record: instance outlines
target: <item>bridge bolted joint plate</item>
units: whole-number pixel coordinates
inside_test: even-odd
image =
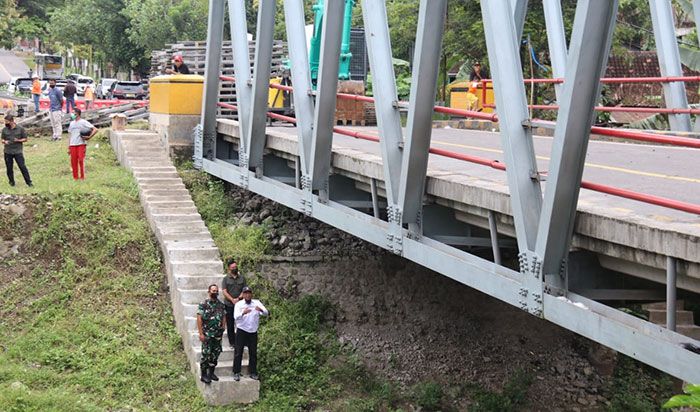
[[[529,251],[527,252],[522,252],[518,255],[520,267],[521,276],[521,287],[519,290],[519,300],[520,308],[535,316],[542,317],[544,312],[543,302],[544,286],[542,271],[542,259],[533,252]]]

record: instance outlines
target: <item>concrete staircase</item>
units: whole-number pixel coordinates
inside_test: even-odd
[[[234,403],[253,403],[259,398],[259,381],[247,378],[247,357],[244,353],[243,376],[239,382],[235,382],[232,375],[233,351],[228,344],[227,334],[223,339],[223,349],[215,372],[221,380],[206,385],[199,380],[201,349],[196,323],[197,304],[206,299],[208,286],[212,284],[221,285],[223,264],[220,259],[219,252],[179,175],[170,160],[158,134],[152,132],[136,131],[111,131],[110,142],[120,163],[133,173],[137,183],[141,201],[147,219],[161,247],[168,279],[171,301],[177,328],[199,388],[209,405],[224,405]]]
[[[694,320],[694,315],[692,311],[683,310],[684,302],[680,300],[676,302],[676,332],[700,341],[700,326],[695,325]],[[642,308],[649,313],[649,321],[653,323],[666,326],[666,321],[667,309],[666,302],[657,302],[642,305]]]

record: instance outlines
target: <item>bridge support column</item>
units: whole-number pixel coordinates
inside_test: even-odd
[[[654,34],[661,76],[683,76],[675,30],[671,0],[649,0]],[[665,103],[667,108],[678,108],[687,109],[688,105],[686,91],[684,82],[663,83]],[[672,131],[691,131],[689,114],[669,114],[669,121]]]
[[[416,43],[407,128],[407,136],[403,149],[399,183],[398,206],[402,215],[401,224],[409,224],[409,233],[416,238],[422,237],[421,217],[432,130],[432,117],[434,108],[444,23],[446,14],[447,0],[421,0],[420,7]]]
[[[266,139],[266,125],[270,76],[276,7],[276,0],[260,0],[259,4],[256,37],[255,58],[251,101],[244,103],[250,105],[249,119],[246,125],[247,129],[246,134],[248,141],[247,151],[248,167],[255,171],[256,176],[260,177],[263,173],[263,155]]]
[[[311,190],[319,190],[319,200],[326,203],[329,199],[329,178],[331,162],[332,143],[333,129],[335,125],[335,114],[339,64],[344,12],[344,2],[338,1],[325,1],[324,6],[324,20],[322,26],[322,35],[314,121],[310,157]]]
[[[247,28],[245,0],[229,0],[229,14],[231,41],[234,66],[238,121],[239,123],[239,165],[245,174],[241,176],[247,176],[248,165],[249,163],[247,154],[248,138],[246,134],[248,130],[248,126],[250,110],[250,103],[252,99],[252,81],[250,69],[249,46]]]
[[[551,59],[553,75],[554,78],[564,78],[566,74],[567,46],[561,4],[561,0],[543,0],[544,13],[548,39],[549,53]],[[555,91],[558,103],[561,99],[563,91],[563,84],[555,84]]]
[[[606,69],[618,5],[618,0],[580,0],[577,5],[565,80],[554,136],[546,190],[540,219],[535,252],[542,261],[542,271],[547,283],[555,288],[566,290],[567,286],[565,267],[573,231],[577,205],[591,127],[595,118],[594,107],[599,99],[601,87],[600,78]]]
[[[219,90],[219,81],[223,39],[225,4],[224,0],[209,0],[209,6],[208,27],[206,57],[206,71],[202,104],[201,126],[202,130],[201,149],[197,148],[194,153],[201,153],[203,157],[210,159],[214,159],[216,152],[216,128],[217,106]],[[202,159],[198,159],[200,164]]]

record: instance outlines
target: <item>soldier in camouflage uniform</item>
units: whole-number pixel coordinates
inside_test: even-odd
[[[202,343],[201,360],[200,366],[201,372],[201,381],[208,384],[213,380],[218,382],[219,378],[214,373],[222,347],[222,339],[223,333],[226,327],[225,306],[218,298],[218,287],[215,283],[208,287],[209,299],[198,305],[197,318],[197,323],[199,334],[199,338]]]

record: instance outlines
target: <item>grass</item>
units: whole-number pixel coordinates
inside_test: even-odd
[[[673,395],[673,385],[669,376],[620,353],[613,377],[610,390],[612,394],[609,412],[636,412],[657,411],[661,409],[661,405]]]
[[[29,207],[23,219],[4,212],[0,218],[0,235],[6,240],[19,236],[24,239],[20,254],[0,261],[0,395],[0,411],[93,411],[118,409],[141,410],[204,410],[205,406],[197,390],[174,326],[168,296],[160,287],[165,282],[158,250],[143,216],[134,182],[126,171],[119,167],[103,135],[92,140],[88,148],[86,181],[72,181],[65,141],[55,144],[45,139],[32,139],[25,146],[25,156],[36,188],[28,189],[19,177],[16,188],[10,188],[4,177],[0,184],[0,192],[27,196]]]

